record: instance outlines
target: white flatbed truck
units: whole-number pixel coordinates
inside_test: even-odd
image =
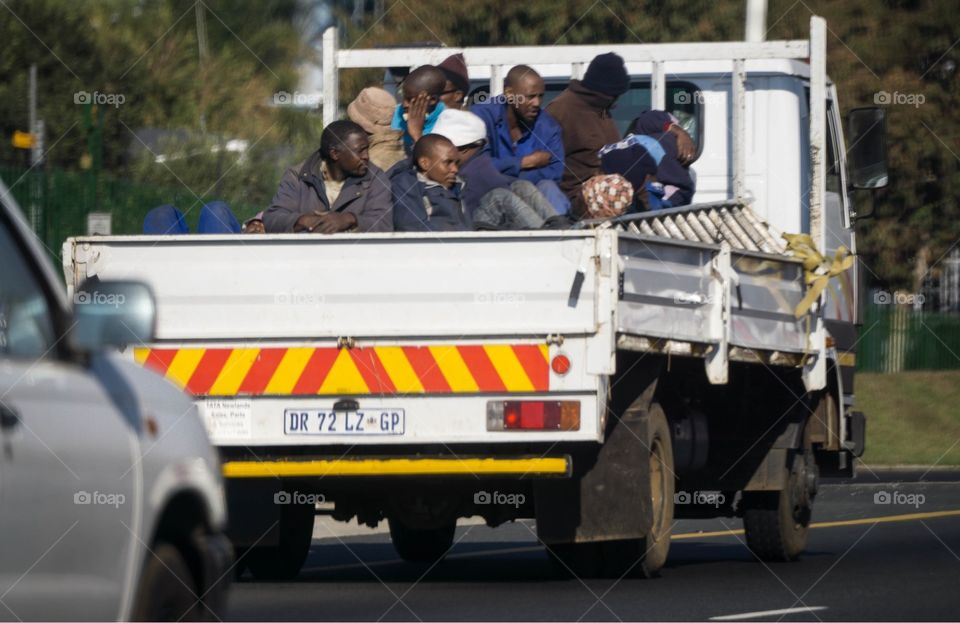
[[[665,562],[675,517],[742,516],[748,545],[762,560],[793,559],[803,550],[819,475],[850,473],[864,446],[864,415],[854,410],[853,376],[859,301],[859,270],[840,253],[834,263],[786,245],[779,231],[803,233],[827,258],[856,246],[848,188],[884,185],[883,112],[866,108],[850,114],[856,156],[850,184],[835,89],[826,77],[825,21],[814,16],[809,41],[338,51],[334,30],[325,35],[325,122],[337,114],[336,79],[339,68],[415,66],[462,50],[473,76],[488,72],[494,94],[508,66],[520,59],[538,68],[550,86],[581,73],[593,55],[613,50],[625,58],[637,91],[657,108],[671,108],[666,95],[673,91],[699,145],[697,204],[555,231],[292,235],[82,236],[66,241],[63,254],[67,285],[74,289],[88,279],[136,279],[152,285],[159,309],[156,341],[128,351],[130,357],[181,385],[194,396],[225,464],[231,538],[257,578],[295,576],[306,557],[316,511],[374,526],[386,519],[399,554],[409,560],[436,560],[449,549],[459,517],[481,516],[490,524],[535,517],[539,537],[557,562],[577,575],[656,573]]]

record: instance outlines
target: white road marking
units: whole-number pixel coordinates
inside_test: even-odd
[[[827,610],[826,606],[815,606],[811,607],[800,607],[761,611],[710,617],[709,621],[734,621],[755,618],[768,618],[778,616],[793,614],[806,613]]]

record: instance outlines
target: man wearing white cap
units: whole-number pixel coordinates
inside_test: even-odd
[[[564,227],[569,223],[559,215],[544,195],[530,182],[510,177],[501,173],[493,161],[486,146],[486,124],[476,115],[467,111],[447,109],[441,113],[431,133],[445,136],[458,148],[460,155],[459,175],[465,181],[462,198],[465,206],[472,218],[475,229],[536,229],[544,227]]]

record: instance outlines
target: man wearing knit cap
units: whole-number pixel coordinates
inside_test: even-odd
[[[447,109],[463,110],[466,97],[469,92],[469,78],[467,66],[463,54],[458,53],[448,57],[438,66],[446,78],[446,84],[441,99]]]
[[[397,100],[390,93],[380,87],[369,87],[362,90],[357,97],[347,106],[347,113],[350,120],[358,124],[367,132],[369,141],[369,160],[383,171],[387,171],[397,162],[405,157],[400,131],[390,128]]]
[[[600,54],[592,60],[582,81],[573,79],[569,85],[546,109],[561,126],[565,155],[565,167],[560,186],[571,200],[573,214],[579,218],[584,212],[583,200],[580,190],[582,184],[600,171],[599,150],[605,145],[618,142],[620,138],[619,131],[609,111],[618,98],[630,89],[630,78],[622,58],[614,53]]]

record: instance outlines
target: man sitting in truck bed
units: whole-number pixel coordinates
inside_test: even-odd
[[[597,55],[590,63],[582,81],[573,79],[567,88],[547,106],[546,111],[561,125],[565,158],[565,167],[560,186],[571,201],[571,213],[578,218],[585,216],[586,209],[581,192],[581,187],[589,178],[600,173],[600,159],[598,153],[602,146],[620,141],[620,133],[609,111],[620,97],[630,89],[630,78],[622,58],[614,53]]]
[[[424,65],[412,71],[403,81],[401,88],[402,102],[396,106],[391,128],[402,131],[403,141],[406,152],[410,154],[414,144],[425,134],[429,134],[445,106],[441,100],[447,80],[443,72],[434,65]]]
[[[334,121],[323,130],[319,150],[304,162],[286,171],[270,206],[263,214],[263,223],[268,233],[305,232],[330,234],[354,229],[361,232],[381,232],[393,230],[392,204],[389,181],[381,170],[369,163],[368,138],[362,127],[350,120]]]
[[[537,229],[543,227],[548,220],[553,219],[550,226],[569,226],[569,222],[559,217],[547,198],[529,181],[510,177],[500,172],[486,148],[487,129],[480,117],[469,111],[448,109],[443,112],[434,128],[433,133],[447,137],[458,149],[460,158],[459,168],[461,177],[465,183],[462,198],[476,229]]]
[[[472,225],[462,199],[463,181],[458,177],[460,156],[457,149],[450,140],[440,134],[428,134],[419,139],[414,146],[412,158],[398,163],[389,171],[394,205],[393,215],[395,231],[461,231],[471,229]]]
[[[668,112],[660,110],[649,110],[642,113],[632,122],[628,133],[632,135],[646,135],[658,141],[665,153],[657,168],[656,176],[659,187],[650,188],[652,193],[664,207],[678,207],[691,203],[695,190],[695,184],[688,167],[697,159],[696,145],[688,133],[679,126],[677,118]]]
[[[571,203],[558,187],[564,171],[564,149],[560,126],[552,116],[541,109],[545,88],[543,78],[528,65],[517,65],[508,72],[504,81],[504,94],[490,102],[473,105],[470,110],[485,122],[489,152],[498,170],[511,177],[531,182],[546,196],[559,214],[567,214]]]

